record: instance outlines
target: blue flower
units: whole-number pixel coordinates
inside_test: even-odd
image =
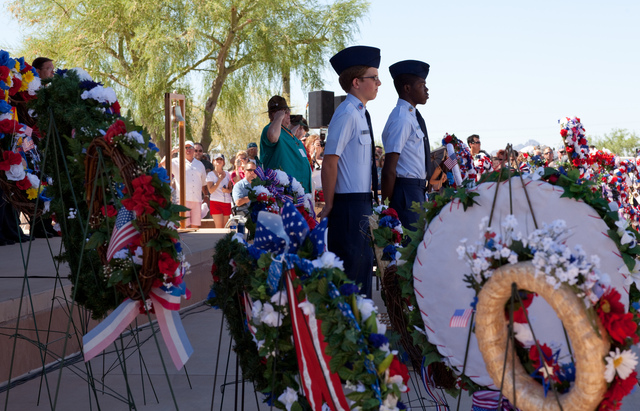
[[[0,101],[0,113],[6,113],[10,111],[11,109],[11,105],[6,102],[7,101],[1,100]],[[0,81],[0,85],[5,83],[1,82]]]
[[[178,253],[182,252],[181,242],[180,244],[180,242],[176,242],[174,245],[176,250]]]
[[[170,179],[165,168],[156,166],[150,171],[152,175],[156,175],[161,182],[168,183],[170,182]]]
[[[123,198],[124,196],[124,195],[123,191],[125,187],[124,183],[116,183],[115,186],[116,194],[118,198]]]
[[[0,88],[1,90],[5,90],[5,91],[10,89],[10,86],[6,83],[4,81],[0,81]],[[4,101],[3,99],[2,101]]]
[[[392,244],[385,246],[383,250],[383,255],[382,259],[386,261],[391,261],[395,259],[396,253],[397,252],[396,247]]]
[[[25,66],[25,64],[24,57],[21,57],[15,60],[20,63],[20,68],[19,72],[20,71],[24,70]]]
[[[57,69],[55,73],[56,75],[63,76],[67,73],[68,70],[66,69]]]
[[[89,80],[83,80],[85,81],[81,81],[78,85],[81,89],[88,90],[90,90],[96,87],[97,86],[103,86],[103,84],[102,83]]]
[[[359,288],[356,284],[350,283],[344,283],[340,288],[340,293],[344,296],[349,296],[355,293],[359,293]]]
[[[475,311],[476,307],[476,306],[478,302],[478,298],[476,295],[473,300],[470,304],[470,305]]]
[[[151,141],[149,141],[148,146],[148,148],[152,150],[152,151],[159,152],[159,150],[157,146]]]
[[[558,377],[561,382],[570,382],[570,383],[575,381],[576,372],[575,365],[573,362],[569,362],[571,363],[562,364],[560,369],[558,373]]]
[[[5,66],[11,69],[15,67],[15,60],[11,58],[8,52],[4,50],[0,50],[0,65]]]
[[[405,404],[400,401],[399,400],[396,404],[396,407],[400,410],[406,410],[407,408]]]
[[[632,304],[633,308],[637,311],[640,311],[640,303],[638,302],[633,302]]]
[[[379,219],[379,226],[382,227],[387,227],[392,228],[396,226],[398,224],[394,224],[394,222],[395,218],[393,216],[387,215]]]
[[[389,343],[389,341],[386,336],[385,336],[381,334],[373,333],[369,335],[369,341],[374,347],[379,348],[383,345]]]
[[[489,249],[493,249],[495,245],[495,243],[494,239],[489,239],[486,244],[485,247]]]

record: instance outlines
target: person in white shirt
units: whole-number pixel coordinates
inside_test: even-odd
[[[201,223],[201,210],[203,187],[206,183],[206,172],[203,163],[195,158],[195,144],[191,141],[185,141],[185,206],[191,210],[187,212],[186,228],[199,228]],[[180,194],[180,180],[179,176],[180,170],[179,161],[179,157],[172,159],[172,172],[175,182],[176,192]]]
[[[374,47],[362,46],[354,46],[342,50],[329,60],[338,75],[341,87],[348,95],[335,111],[329,125],[321,174],[325,203],[319,218],[328,217],[328,249],[343,260],[345,275],[360,286],[360,293],[371,297],[373,254],[368,233],[368,217],[372,212],[372,189],[377,193],[377,176],[373,153],[373,135],[365,105],[375,98],[381,83],[378,76],[378,69],[380,61],[380,50]]]
[[[214,156],[214,167],[213,171],[209,172],[206,177],[207,187],[210,193],[210,213],[214,221],[215,228],[224,228],[231,215],[231,195],[232,189],[231,176],[229,172],[224,170],[225,162],[225,156],[219,153]]]

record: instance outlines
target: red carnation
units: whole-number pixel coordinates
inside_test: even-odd
[[[24,179],[16,182],[16,186],[20,189],[22,190],[26,190],[32,187],[32,185],[28,177],[26,176],[25,175]]]
[[[6,81],[6,80],[10,73],[10,69],[8,67],[0,65],[0,81]]]
[[[169,277],[173,277],[175,272],[181,263],[174,260],[171,255],[165,252],[161,252],[158,264],[158,266],[160,273],[168,275]]]
[[[395,209],[391,208],[387,208],[381,212],[381,215],[386,216],[388,215],[393,217],[397,219],[399,218],[397,213]]]
[[[16,94],[20,89],[22,86],[22,81],[19,79],[14,77],[13,80],[13,84],[11,88],[9,90],[9,95],[12,96]]]
[[[127,132],[125,123],[121,120],[117,120],[116,122],[111,125],[107,131],[107,132],[104,137],[110,145],[113,143],[113,138],[117,136],[125,134]]]
[[[596,305],[596,311],[603,325],[611,337],[611,338],[624,345],[626,337],[631,337],[635,343],[638,343],[640,340],[636,333],[637,328],[637,324],[633,319],[633,314],[626,312],[624,306],[620,301],[620,294],[615,288],[608,288]]]
[[[633,371],[626,380],[621,380],[617,375],[605,394],[602,402],[600,403],[599,410],[618,410],[622,404],[622,399],[631,392],[637,383],[637,372]]]
[[[0,170],[9,171],[11,166],[21,164],[23,159],[21,155],[12,151],[7,150],[3,152],[3,158],[0,162]]]
[[[20,129],[20,125],[17,121],[9,119],[5,119],[1,121],[0,122],[0,133],[3,134],[12,134],[16,132]]]
[[[120,115],[121,107],[118,101],[117,101],[110,107],[112,112],[117,115]]]
[[[262,202],[266,202],[268,199],[268,195],[265,193],[261,193],[257,196],[257,200]]]
[[[406,385],[409,380],[409,375],[407,367],[402,363],[398,359],[396,355],[391,363],[389,367],[389,376],[392,377],[397,375],[401,376],[404,384]],[[407,391],[409,390],[407,387]]]
[[[560,133],[562,137],[566,137],[566,136],[568,133],[569,132],[565,129],[561,129]]]
[[[105,216],[110,217],[114,217],[118,215],[116,208],[112,205],[107,205],[105,211],[105,206],[103,206],[101,207],[101,211],[104,217]]]
[[[391,230],[392,236],[392,241],[395,243],[401,243],[402,241],[402,237],[400,233],[397,230],[393,229]]]

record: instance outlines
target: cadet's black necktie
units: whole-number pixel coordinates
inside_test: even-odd
[[[416,114],[417,120],[424,134],[423,142],[424,142],[425,161],[425,165],[426,177],[429,181],[430,173],[430,149],[427,131],[425,121],[420,113],[416,108]]]
[[[369,129],[371,141],[372,161],[371,167],[372,179],[372,190],[374,194],[374,201],[377,205],[378,180],[377,171],[377,165],[375,159],[375,146],[372,127],[371,119],[369,114],[367,110],[365,110],[365,114],[367,122]]]

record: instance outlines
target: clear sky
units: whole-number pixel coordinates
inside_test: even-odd
[[[432,66],[427,81],[430,97],[426,105],[419,108],[426,120],[432,145],[436,144],[447,131],[463,138],[474,133],[480,134],[485,150],[502,149],[508,143],[519,144],[531,139],[554,146],[560,144],[558,120],[568,116],[580,116],[589,136],[601,136],[615,128],[625,128],[640,134],[640,0],[583,1],[539,0],[534,2],[510,1],[372,0],[368,18],[364,20],[354,43],[380,47],[382,57],[380,72],[382,83],[377,98],[367,105],[373,119],[374,133],[379,140],[388,115],[395,105],[397,97],[387,67],[403,59],[423,60]],[[11,49],[20,45],[20,37],[12,34],[21,30],[4,9],[0,13],[0,46]],[[327,63],[325,89],[342,94],[335,73]],[[305,107],[307,91],[293,88],[292,103],[298,107]]]

